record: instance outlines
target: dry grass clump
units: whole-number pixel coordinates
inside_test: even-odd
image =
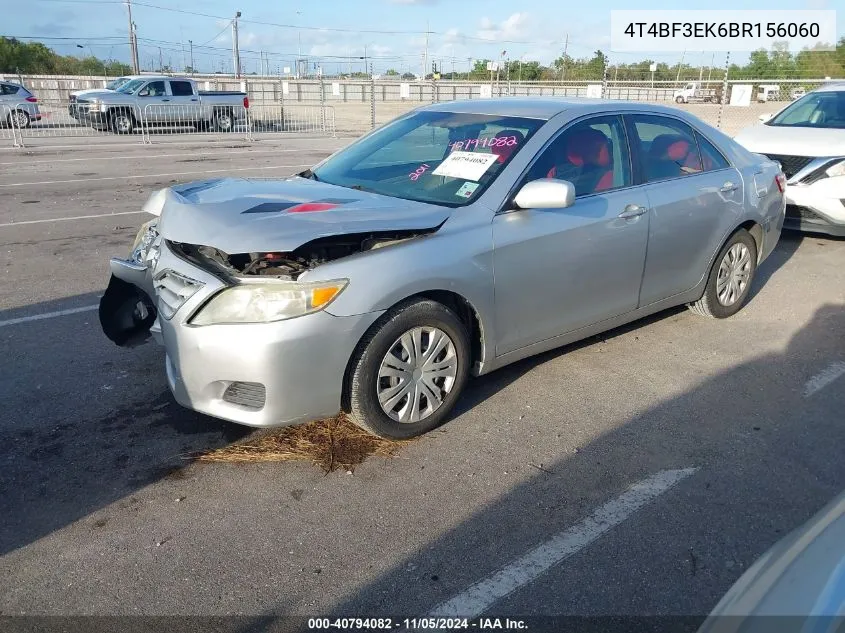
[[[201,462],[225,462],[234,463],[288,461],[309,461],[328,473],[340,469],[351,470],[371,455],[388,457],[395,455],[398,450],[409,442],[383,439],[368,433],[353,423],[344,414],[300,425],[282,428],[253,439],[194,455],[194,459]]]

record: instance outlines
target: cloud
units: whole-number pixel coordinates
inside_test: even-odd
[[[523,12],[519,12],[511,15],[501,23],[497,24],[487,17],[482,17],[479,29],[476,33],[476,37],[491,41],[521,39],[529,36],[529,25],[528,14]]]
[[[435,4],[438,0],[387,0],[390,4],[403,5],[430,5]]]

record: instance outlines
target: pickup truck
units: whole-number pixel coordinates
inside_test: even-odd
[[[110,130],[118,134],[130,134],[140,125],[151,127],[194,127],[200,130],[212,129],[223,132],[233,131],[236,120],[244,117],[249,106],[249,100],[245,92],[199,91],[192,79],[161,76],[153,76],[129,81],[114,92],[97,94],[90,99],[77,99],[77,105],[87,108],[87,119],[91,126],[100,130]]]
[[[690,102],[721,103],[722,98],[721,88],[714,88],[710,89],[704,88],[697,82],[689,82],[682,89],[674,91],[673,96],[676,103],[692,103]]]

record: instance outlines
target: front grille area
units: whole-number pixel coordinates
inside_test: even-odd
[[[802,206],[787,204],[785,218],[796,219],[808,222],[824,224],[828,223],[824,218],[808,208]]]
[[[228,386],[223,395],[223,400],[235,404],[256,410],[263,408],[266,396],[266,390],[264,385],[259,383],[245,382],[233,382]]]
[[[159,312],[164,318],[169,320],[190,297],[203,287],[203,283],[170,270],[165,270],[154,278],[154,287],[159,300]]]
[[[781,164],[783,172],[788,179],[806,166],[810,162],[815,159],[812,157],[768,154],[767,157],[772,160],[777,161]]]

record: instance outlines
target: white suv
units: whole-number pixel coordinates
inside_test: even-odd
[[[785,228],[845,236],[845,83],[827,85],[806,94],[764,122],[741,131],[734,139],[751,151],[763,154],[780,163],[787,178]]]

